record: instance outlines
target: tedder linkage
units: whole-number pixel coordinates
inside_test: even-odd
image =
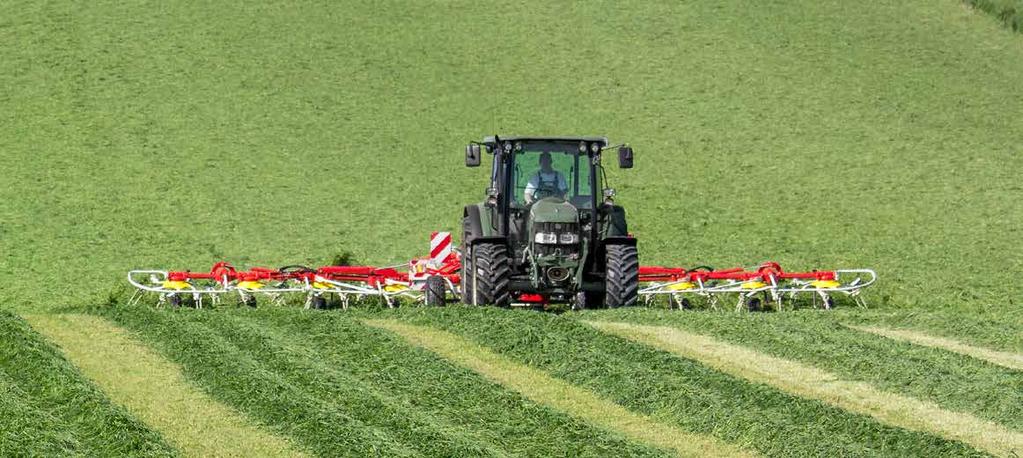
[[[137,289],[129,303],[135,304],[148,294],[157,294],[157,304],[176,306],[187,304],[200,308],[205,304],[216,305],[231,297],[246,305],[256,306],[259,296],[277,305],[284,305],[287,296],[304,296],[304,308],[327,308],[327,298],[333,295],[344,309],[354,300],[377,296],[392,308],[399,297],[432,305],[440,305],[460,296],[462,256],[452,248],[450,232],[433,233],[429,257],[413,259],[407,263],[388,267],[356,266],[328,266],[313,268],[302,266],[287,266],[275,269],[257,267],[241,271],[226,262],[217,263],[207,272],[148,270],[134,270],[128,273],[128,281]],[[777,263],[767,262],[753,269],[734,268],[721,270],[699,267],[691,269],[669,267],[641,266],[638,271],[640,287],[639,294],[649,305],[657,296],[666,296],[671,308],[692,308],[694,298],[704,298],[710,307],[716,309],[722,297],[733,297],[736,301],[735,310],[759,310],[770,304],[780,311],[785,299],[792,300],[808,296],[812,305],[830,309],[836,294],[848,296],[861,306],[865,306],[860,291],[876,282],[876,272],[866,269],[796,272],[785,272]],[[534,294],[523,294],[519,301],[531,305],[546,304],[547,298]]]
[[[659,295],[668,297],[670,307],[690,308],[692,304],[691,297],[704,297],[712,308],[716,308],[720,298],[730,296],[736,299],[736,310],[759,310],[770,302],[775,305],[776,310],[781,311],[784,298],[794,300],[802,296],[808,296],[814,306],[820,305],[827,310],[833,306],[833,294],[843,294],[852,298],[859,305],[865,307],[865,303],[859,293],[876,281],[876,273],[869,269],[858,269],[800,272],[785,272],[778,263],[766,262],[753,269],[733,268],[721,270],[699,267],[691,269],[642,266],[639,270],[641,288],[639,293],[648,302]]]

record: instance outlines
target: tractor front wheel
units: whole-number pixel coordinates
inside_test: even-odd
[[[638,271],[639,267],[638,251],[635,246],[619,245],[607,245],[606,250],[606,276],[605,283],[606,293],[604,299],[605,306],[612,308],[635,305],[638,299],[639,281]]]
[[[470,292],[470,303],[481,305],[491,304],[500,307],[508,307],[511,303],[511,295],[508,289],[511,272],[511,260],[506,246],[502,244],[484,243],[479,243],[472,248],[472,260],[469,278],[463,278],[462,282],[471,282],[471,287],[462,286]]]

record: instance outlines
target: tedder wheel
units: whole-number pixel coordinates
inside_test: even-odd
[[[176,308],[181,307],[182,303],[182,299],[180,295],[172,294],[167,296],[168,303],[171,307]]]
[[[607,245],[606,250],[606,274],[605,285],[606,291],[604,302],[608,308],[612,308],[635,305],[638,299],[639,279],[638,271],[639,267],[638,251],[635,246],[619,245]]]
[[[682,310],[691,309],[692,305],[691,301],[687,298],[676,298],[675,295],[669,295],[669,310],[677,308],[678,310]]]
[[[244,298],[243,303],[247,306],[252,308],[256,308],[258,303],[256,297],[252,296],[253,295],[249,295]]]
[[[425,301],[427,306],[444,306],[446,302],[446,295],[447,285],[445,280],[443,277],[434,275],[427,278],[425,288]]]
[[[510,259],[507,249],[503,244],[479,243],[472,248],[473,265],[468,278],[463,279],[463,282],[474,282],[474,287],[470,288],[471,294],[469,303],[473,303],[474,295],[476,304],[483,305],[489,304],[501,307],[509,307],[511,303],[511,295],[508,289],[511,272]]]
[[[310,298],[310,308],[320,310],[327,309],[327,300],[322,296],[317,296],[315,295]]]

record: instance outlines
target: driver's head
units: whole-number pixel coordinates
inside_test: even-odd
[[[552,167],[552,155],[548,152],[543,152],[539,158],[539,164],[542,170],[546,172],[547,171],[551,171]]]

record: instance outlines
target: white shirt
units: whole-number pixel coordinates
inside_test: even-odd
[[[563,174],[556,170],[545,172],[541,170],[533,174],[530,178],[526,186],[524,193],[528,201],[535,200],[534,193],[540,188],[541,181],[546,184],[549,190],[551,184],[556,183],[557,188],[562,194],[567,193],[568,189],[567,183]]]

